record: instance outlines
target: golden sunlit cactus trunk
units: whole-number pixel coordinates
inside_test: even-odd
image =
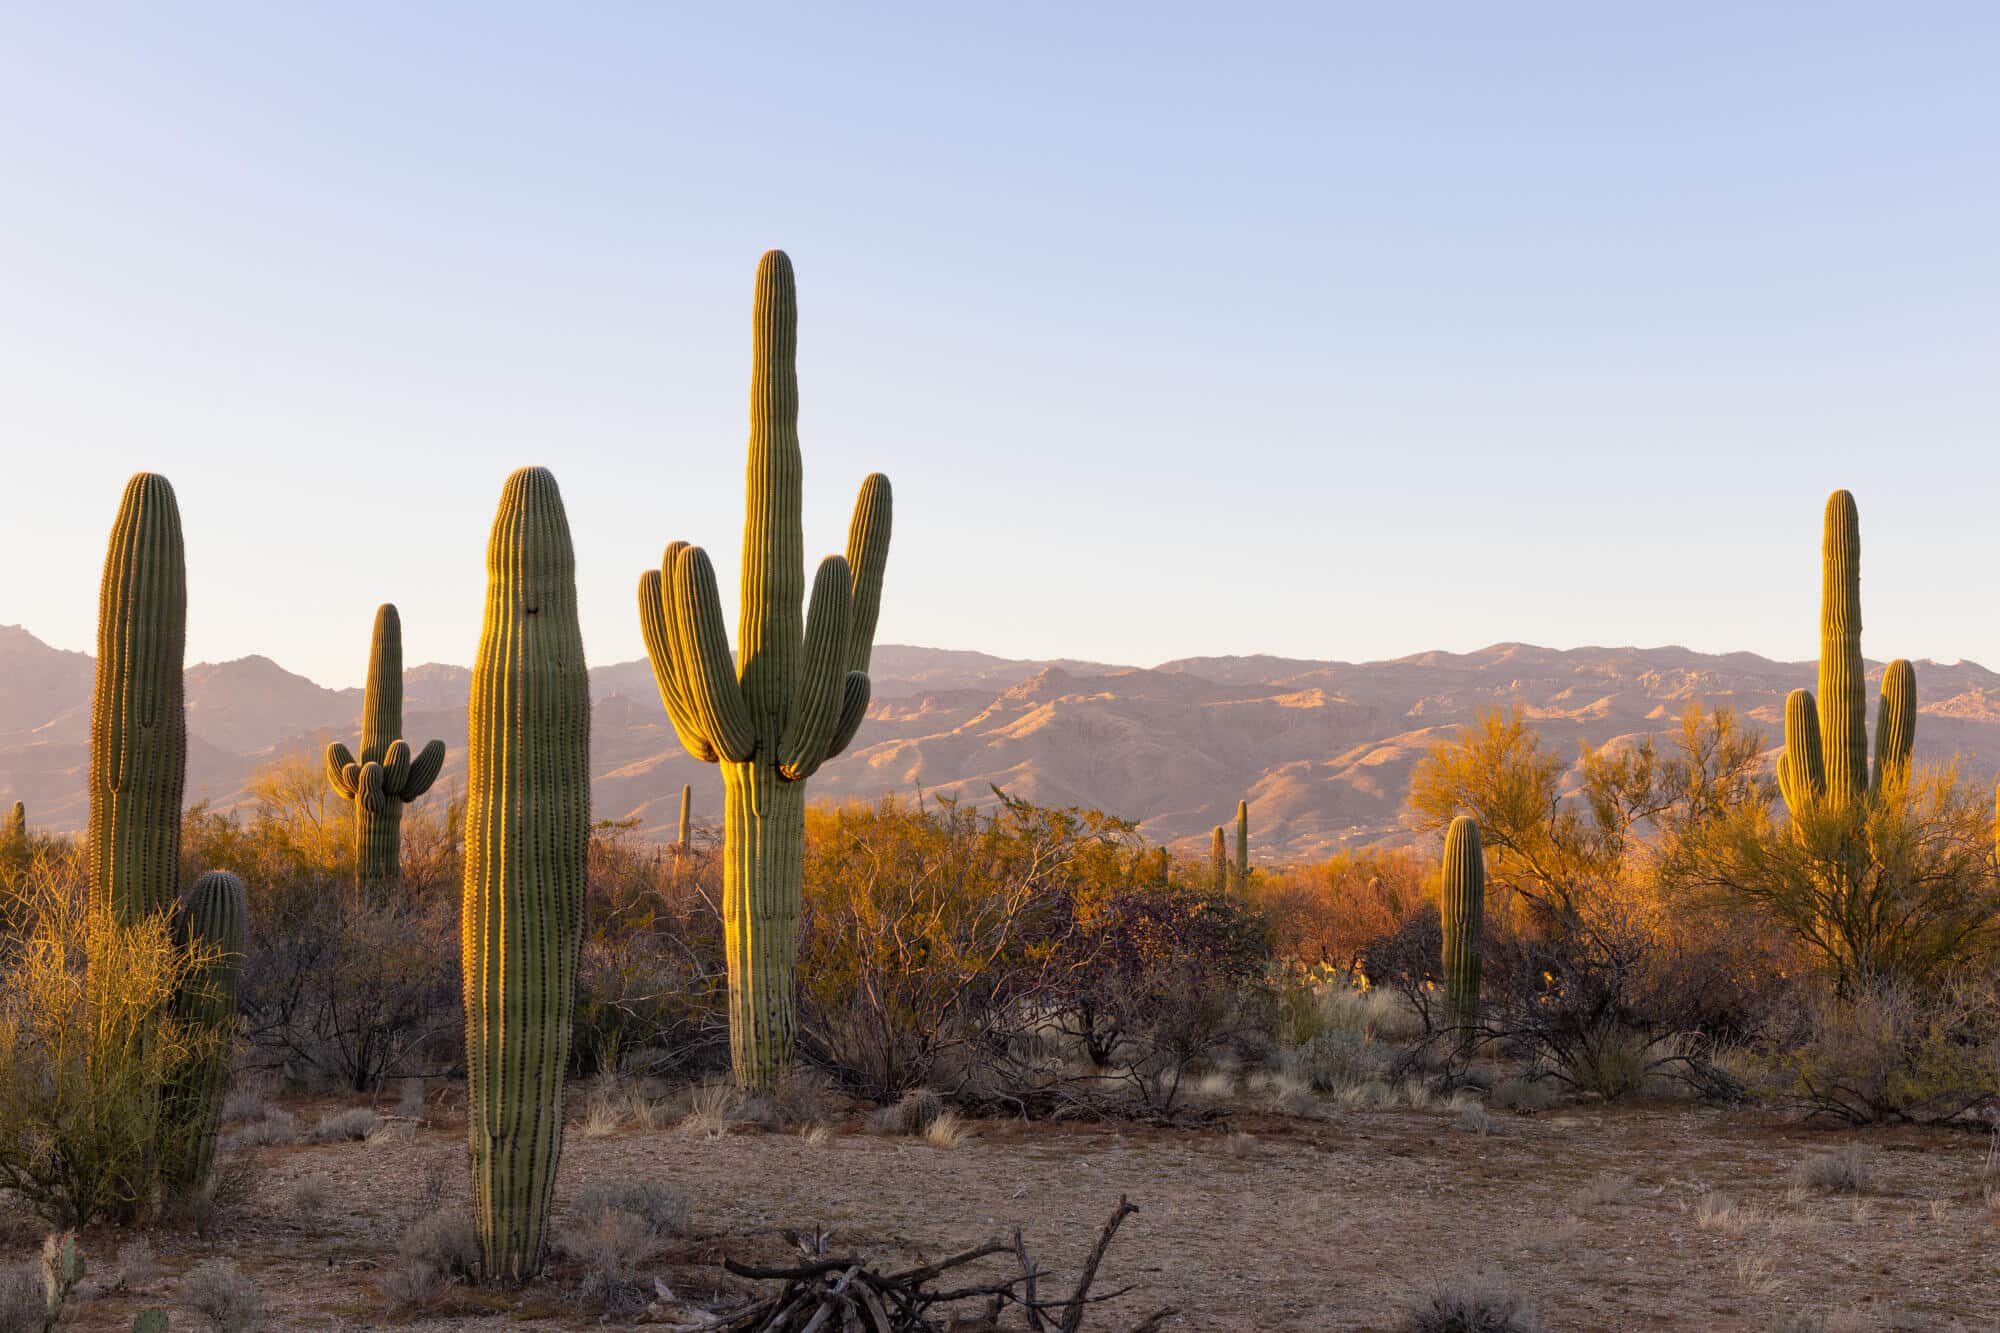
[[[1221,894],[1229,891],[1231,876],[1231,864],[1229,860],[1225,831],[1222,825],[1217,825],[1213,831],[1211,845],[1211,859],[1213,871],[1213,888],[1216,893]]]
[[[1249,816],[1247,800],[1239,800],[1236,818],[1235,879],[1239,889],[1247,889],[1250,869],[1249,852]]]
[[[189,1196],[206,1182],[213,1163],[232,1048],[240,971],[248,925],[247,895],[243,881],[229,872],[211,871],[198,878],[176,906],[173,928],[175,944],[195,959],[172,1001],[175,1016],[197,1034],[195,1058],[175,1075],[163,1098],[159,1152],[163,1185],[169,1198]]]
[[[681,794],[677,833],[676,848],[684,854],[691,846],[691,784],[684,784]]]
[[[732,664],[714,571],[704,550],[676,540],[665,549],[660,570],[645,572],[639,586],[640,621],[662,699],[680,742],[697,758],[722,765],[724,781],[724,915],[733,1071],[740,1087],[771,1086],[790,1058],[795,1029],[795,961],[802,888],[805,779],[846,748],[863,720],[870,695],[869,664],[890,534],[892,497],[886,476],[867,477],[855,507],[846,556],[830,555],[819,564],[806,608],[796,364],[796,292],[790,260],[773,250],[759,261],[753,317],[753,370],[738,655]]]
[[[1480,942],[1483,920],[1484,874],[1482,843],[1476,822],[1469,816],[1457,816],[1450,825],[1445,840],[1441,888],[1442,948],[1446,1023],[1453,1027],[1468,1026],[1478,1021],[1480,984]]]
[[[128,481],[108,547],[101,585],[89,772],[91,802],[88,841],[91,901],[126,925],[171,909],[178,892],[181,816],[187,753],[183,675],[186,611],[186,573],[181,521],[173,489],[165,477],[141,472]]]
[[[25,841],[28,833],[25,804],[17,799],[11,806],[5,820],[4,831],[0,831],[0,839],[11,842]]]
[[[569,1056],[589,832],[589,692],[576,600],[572,542],[556,481],[547,470],[528,467],[506,482],[489,541],[487,604],[470,697],[462,950],[473,1205],[485,1277],[521,1281],[541,1267],[563,1128],[563,1079]]]
[[[375,615],[363,705],[361,751],[358,759],[343,743],[331,743],[324,756],[328,778],[336,793],[354,807],[356,878],[362,884],[384,884],[400,878],[400,830],[403,806],[427,792],[442,769],[446,751],[443,740],[433,740],[415,756],[401,736],[403,679],[400,616],[394,604],[382,604]]]
[[[1875,740],[1875,763],[1871,778],[1865,719],[1865,667],[1860,644],[1861,623],[1858,509],[1850,492],[1837,490],[1829,498],[1824,517],[1819,697],[1801,688],[1787,697],[1784,727],[1785,748],[1777,772],[1785,805],[1794,816],[1823,801],[1839,808],[1850,806],[1906,775],[1913,755],[1917,710],[1916,682],[1912,665],[1903,658],[1890,662],[1884,673]]]

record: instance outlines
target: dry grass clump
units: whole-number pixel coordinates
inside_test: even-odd
[[[1793,1184],[1803,1189],[1825,1193],[1858,1195],[1870,1192],[1872,1181],[1872,1171],[1860,1149],[1851,1145],[1836,1151],[1813,1154],[1796,1165],[1792,1173]]]
[[[291,1203],[294,1216],[304,1229],[313,1230],[322,1218],[331,1198],[331,1191],[326,1181],[320,1176],[308,1176],[298,1180],[291,1193]]]
[[[1545,1333],[1545,1327],[1523,1299],[1506,1290],[1495,1278],[1483,1276],[1446,1281],[1410,1301],[1399,1329],[1404,1333]]]
[[[149,1240],[141,1238],[120,1246],[116,1252],[117,1277],[114,1285],[116,1289],[128,1292],[144,1292],[161,1276]]]
[[[574,1205],[571,1220],[555,1234],[556,1251],[586,1268],[580,1293],[585,1300],[616,1314],[629,1314],[644,1308],[649,1297],[637,1281],[639,1266],[659,1253],[668,1238],[687,1232],[690,1207],[686,1195],[651,1181],[597,1184],[580,1193]]]
[[[921,1136],[926,1134],[934,1123],[946,1110],[942,1099],[930,1089],[918,1088],[906,1092],[899,1101],[876,1110],[867,1117],[866,1126],[870,1133],[881,1135]]]
[[[1461,1131],[1483,1136],[1499,1133],[1499,1124],[1486,1109],[1484,1105],[1476,1101],[1462,1103],[1458,1109],[1456,1127]]]
[[[1782,1284],[1777,1274],[1777,1259],[1770,1246],[1766,1243],[1737,1256],[1734,1262],[1734,1269],[1739,1283],[1745,1294],[1755,1297],[1765,1297],[1775,1294]]]
[[[265,1317],[263,1298],[256,1283],[238,1272],[231,1260],[217,1259],[200,1264],[189,1273],[183,1284],[183,1295],[186,1302],[207,1320],[216,1333],[254,1333],[263,1328]]]
[[[1558,1101],[1558,1092],[1546,1081],[1520,1077],[1510,1077],[1500,1081],[1493,1090],[1492,1101],[1495,1106],[1508,1110],[1533,1112],[1548,1108]]]
[[[1570,1197],[1571,1212],[1579,1213],[1625,1201],[1631,1192],[1633,1181],[1629,1175],[1608,1170],[1599,1173],[1583,1185]]]
[[[636,1088],[621,1080],[611,1080],[599,1084],[591,1093],[579,1129],[581,1136],[587,1138],[607,1137],[631,1129],[650,1132],[662,1128],[667,1118],[664,1108]]]
[[[282,1109],[265,1106],[254,1117],[246,1120],[233,1132],[223,1137],[220,1145],[225,1148],[253,1148],[292,1143],[298,1139],[299,1131],[295,1116]]]
[[[1734,1237],[1742,1237],[1758,1219],[1755,1210],[1738,1204],[1721,1191],[1710,1191],[1698,1202],[1695,1209],[1695,1222],[1699,1229]]]
[[[364,1106],[326,1113],[321,1116],[312,1132],[312,1142],[319,1143],[366,1140],[380,1128],[382,1119],[372,1110]]]
[[[453,1282],[476,1275],[480,1254],[477,1232],[469,1216],[457,1211],[436,1211],[423,1216],[406,1231],[399,1245],[399,1262],[387,1271],[379,1283],[383,1294],[400,1307],[422,1307],[436,1301]]]
[[[732,1090],[721,1082],[710,1082],[697,1087],[691,1093],[689,1111],[679,1122],[677,1127],[681,1132],[709,1139],[719,1138],[728,1131],[729,1113],[734,1099]]]
[[[264,1118],[272,1110],[262,1089],[251,1087],[239,1087],[230,1089],[225,1095],[221,1116],[222,1123],[231,1124]]]
[[[833,1135],[831,1127],[825,1124],[811,1124],[800,1128],[799,1136],[803,1142],[810,1146],[819,1147],[828,1145],[832,1141]]]
[[[0,1266],[0,1333],[43,1333],[45,1314],[45,1297],[42,1282],[35,1266],[30,1263],[17,1263]]]
[[[956,1148],[974,1136],[967,1122],[950,1110],[943,1110],[937,1114],[923,1132],[923,1139],[929,1146],[945,1149]]]

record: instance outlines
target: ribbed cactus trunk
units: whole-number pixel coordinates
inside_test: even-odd
[[[489,593],[470,697],[462,951],[473,1206],[486,1278],[524,1280],[540,1270],[563,1131],[563,1076],[569,1058],[589,830],[589,692],[576,600],[573,549],[560,494],[550,472],[530,467],[512,474],[503,492],[488,548]]]
[[[1819,723],[1825,762],[1825,789],[1830,799],[1842,805],[1860,800],[1869,787],[1864,664],[1861,651],[1860,548],[1857,507],[1851,493],[1840,489],[1829,497],[1824,517],[1821,641],[1818,682]]]
[[[1873,789],[1878,790],[1907,776],[1913,754],[1917,699],[1913,664],[1903,659],[1895,659],[1885,668],[1879,701],[1875,748]]]
[[[1483,921],[1484,868],[1481,839],[1476,822],[1469,816],[1457,816],[1449,827],[1445,842],[1441,887],[1442,945],[1446,1022],[1451,1027],[1468,1026],[1478,1021],[1480,984],[1480,939]]]
[[[199,1191],[212,1169],[232,1048],[240,971],[248,925],[247,893],[241,880],[229,872],[211,871],[198,878],[177,904],[173,926],[176,945],[183,950],[198,949],[201,960],[185,977],[172,1002],[175,1016],[200,1034],[197,1059],[181,1069],[164,1093],[159,1150],[163,1186],[171,1199]]]
[[[724,779],[724,915],[734,1073],[739,1086],[758,1089],[772,1083],[789,1060],[795,1027],[795,961],[802,890],[804,783],[826,760],[846,748],[865,716],[871,688],[867,675],[890,533],[893,500],[887,478],[871,474],[857,499],[846,554],[821,561],[805,606],[796,348],[797,314],[793,269],[783,252],[770,251],[759,264],[753,318],[753,374],[738,656],[732,661],[712,565],[703,549],[674,541],[638,585],[641,624],[664,705],[683,746],[700,760],[721,763]]]
[[[1214,827],[1211,843],[1211,855],[1214,891],[1219,894],[1226,893],[1230,886],[1231,870],[1224,827],[1219,825]]]
[[[129,480],[109,542],[101,585],[90,759],[89,882],[92,905],[109,908],[117,920],[127,924],[170,910],[178,892],[181,818],[187,754],[183,675],[186,610],[185,560],[181,521],[173,489],[164,477],[142,472]]]
[[[680,852],[686,853],[691,844],[691,784],[684,784],[681,794],[676,845]]]
[[[1239,800],[1236,818],[1236,856],[1234,872],[1239,889],[1247,888],[1250,868],[1249,853],[1249,816],[1247,800]]]
[[[16,800],[11,806],[6,818],[3,836],[6,841],[17,842],[25,840],[27,836],[27,822],[24,802]]]
[[[364,695],[360,754],[357,759],[342,743],[331,744],[326,753],[327,776],[337,793],[352,804],[355,823],[356,880],[363,885],[386,885],[400,878],[400,828],[404,805],[424,794],[439,775],[445,756],[444,742],[435,739],[415,756],[402,736],[403,673],[400,616],[394,604],[382,604],[375,615]]]

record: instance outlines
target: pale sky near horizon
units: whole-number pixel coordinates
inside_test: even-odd
[[[1819,512],[1830,488],[1852,488],[1862,509],[1867,654],[2000,662],[2000,624],[1987,607],[2000,488],[2000,9],[1984,5],[889,6],[0,4],[0,616],[64,648],[91,649],[103,544],[127,474],[164,471],[181,497],[190,563],[189,661],[263,654],[332,686],[359,683],[375,604],[402,607],[407,661],[471,661],[482,607],[485,532],[505,473],[526,462],[554,468],[575,530],[586,647],[598,665],[641,655],[632,585],[671,537],[710,549],[732,614],[741,523],[751,277],[760,251],[782,245],[798,266],[808,552],[838,550],[862,475],[886,470],[898,504],[880,640],[1132,663],[1251,651],[1354,661],[1494,643],[1683,645],[1801,659],[1817,652]]]

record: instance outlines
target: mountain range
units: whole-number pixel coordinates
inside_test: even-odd
[[[1073,660],[1013,660],[971,652],[883,644],[873,655],[874,702],[853,746],[814,776],[813,797],[833,801],[925,792],[989,801],[991,786],[1043,803],[1095,807],[1136,820],[1150,838],[1200,853],[1214,824],[1231,821],[1238,798],[1250,801],[1253,856],[1302,861],[1351,846],[1408,842],[1404,798],[1414,762],[1485,708],[1519,706],[1561,754],[1673,729],[1688,701],[1730,706],[1761,730],[1775,755],[1786,691],[1816,683],[1814,662],[1778,662],[1746,653],[1707,655],[1676,647],[1555,649],[1500,643],[1468,654],[1433,652],[1386,661],[1350,663],[1257,656],[1188,658],[1147,669]],[[235,808],[256,770],[288,754],[317,757],[330,739],[356,742],[362,691],[328,689],[261,656],[188,667],[189,797]],[[25,800],[34,827],[75,830],[87,821],[86,775],[94,659],[51,647],[21,627],[0,626],[0,803]],[[720,776],[681,750],[667,723],[646,661],[593,668],[592,805],[599,818],[636,818],[644,835],[669,835],[682,783],[694,783],[697,823],[720,816]],[[1919,761],[1959,760],[1968,779],[1989,783],[2000,764],[2000,675],[1972,663],[1919,662]],[[405,672],[405,734],[416,744],[443,737],[450,750],[440,790],[463,773],[469,670],[431,663]]]

